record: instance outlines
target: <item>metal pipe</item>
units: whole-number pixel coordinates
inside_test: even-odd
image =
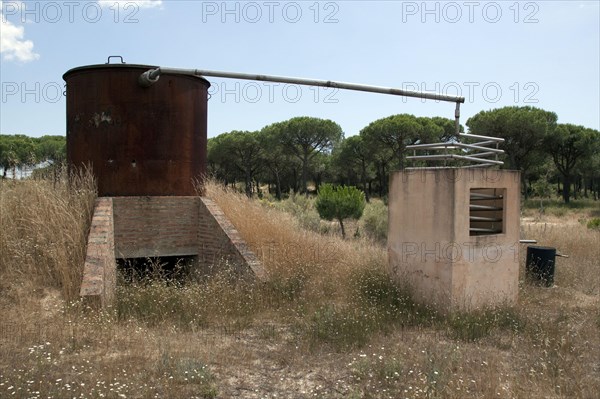
[[[407,170],[427,170],[446,169],[453,169],[457,168],[464,169],[481,168],[490,167],[490,164],[487,164],[483,163],[481,164],[467,165],[456,167],[441,166],[419,167],[408,167],[404,169]]]
[[[467,156],[474,157],[485,157],[491,155],[502,154],[505,152],[502,150],[497,150],[493,148],[489,148],[474,146],[469,144],[457,143],[446,144],[440,143],[434,143],[430,144],[419,144],[407,145],[406,148],[408,150],[442,150],[455,150],[459,148],[474,149],[483,150],[487,150],[487,151],[470,154]]]
[[[470,210],[481,211],[500,211],[504,209],[501,207],[490,206],[484,205],[478,205],[470,204]]]
[[[473,201],[494,200],[498,200],[503,199],[503,196],[502,195],[496,196],[485,196],[476,194],[472,194],[470,197],[470,200]]]
[[[470,156],[458,155],[454,155],[452,156],[458,159],[467,160],[475,162],[490,164],[497,165],[503,165],[502,161],[491,160],[483,158],[478,158]]]
[[[445,166],[433,166],[431,167],[407,167],[403,169],[406,170],[427,170],[446,169],[454,169],[456,168]],[[460,168],[474,167],[472,165],[470,166],[461,166]],[[482,165],[476,165],[480,167],[484,166],[488,166],[490,165],[486,165],[480,164]]]
[[[502,219],[500,218],[483,217],[475,216],[470,216],[470,221],[483,222],[502,222]]]
[[[407,156],[407,159],[422,160],[441,160],[450,159],[454,157],[454,155],[452,154],[436,154],[434,155],[429,155],[411,156]]]
[[[488,140],[486,141],[474,143],[471,143],[471,145],[480,146],[485,146],[496,143],[496,142],[492,140]]]
[[[406,149],[447,149],[445,148],[451,149],[455,149],[457,143],[447,143],[449,144],[441,143],[428,143],[426,144],[418,144],[410,145],[406,146]]]
[[[474,157],[484,157],[492,155],[497,155],[497,153],[489,151],[487,152],[477,153],[473,154],[469,154],[469,156]]]
[[[460,133],[460,121],[459,123],[460,115],[460,102],[456,102],[455,115],[455,134],[458,136]]]
[[[500,233],[502,232],[501,228],[500,230],[498,229],[480,228],[470,228],[469,231],[474,232],[494,233]]]
[[[494,194],[489,194],[478,192],[474,192],[470,194],[471,199],[472,198],[478,197],[481,198],[485,198],[490,199],[497,198],[499,197]],[[501,196],[500,197],[501,199]]]
[[[490,159],[471,157],[473,156],[468,156],[452,154],[438,154],[436,155],[409,156],[405,158],[411,160],[439,160],[456,159],[467,160],[475,162],[488,164],[493,165],[502,165],[503,163],[502,161],[488,160]]]
[[[506,141],[502,138],[493,137],[489,136],[477,135],[465,133],[460,133],[460,136],[463,137],[470,138],[487,140],[491,140],[497,142],[503,142]]]
[[[455,145],[462,148],[471,149],[489,152],[500,153],[504,153],[504,150],[492,148],[484,147],[473,145],[461,143],[455,143]]]
[[[478,164],[470,165],[460,166],[461,169],[480,168],[489,167],[490,165],[491,164],[487,164],[483,163],[484,164]]]
[[[465,98],[461,96],[457,96],[435,93],[421,92],[367,85],[323,80],[267,75],[263,75],[195,69],[187,69],[160,67],[155,69],[151,69],[141,74],[138,80],[139,84],[144,87],[148,87],[155,83],[159,78],[161,74],[179,74],[199,76],[211,76],[215,77],[247,80],[266,81],[291,84],[295,84],[326,87],[359,91],[370,92],[434,100],[452,102],[458,103],[465,103]]]
[[[492,155],[498,153],[504,153],[504,151],[500,149],[489,148],[470,144],[458,143],[429,143],[427,144],[418,144],[406,146],[406,149],[430,149],[434,150],[451,149],[464,148],[468,149],[472,149],[484,151],[483,153],[469,154],[469,156],[477,156]]]

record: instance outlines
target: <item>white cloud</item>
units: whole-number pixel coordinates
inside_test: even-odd
[[[134,4],[141,9],[142,8],[153,8],[162,6],[163,2],[162,0],[139,0],[135,1],[129,0],[98,0],[99,5],[105,7],[112,7],[116,3],[120,3],[124,5],[130,3]]]
[[[24,40],[24,27],[15,25],[3,17],[2,12],[2,3],[0,0],[0,54],[2,54],[2,58],[9,61],[29,62],[37,59],[41,56],[33,51],[34,43],[30,40]]]

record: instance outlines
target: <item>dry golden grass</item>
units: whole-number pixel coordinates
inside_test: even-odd
[[[382,272],[386,271],[387,255],[385,249],[361,240],[345,240],[333,235],[321,235],[301,228],[296,220],[290,215],[263,205],[238,193],[226,190],[220,185],[210,181],[206,186],[206,192],[222,209],[264,264],[269,274],[277,278],[301,275],[309,281],[309,287],[316,297],[344,295],[348,280],[358,272],[367,269],[374,269]]]
[[[60,181],[37,180],[28,181],[0,180],[0,230],[2,234],[0,241],[0,273],[7,275],[23,283],[60,288],[65,299],[74,299],[78,296],[88,231],[96,195],[94,179],[88,174],[71,176],[69,188],[64,176]]]
[[[557,248],[557,253],[570,256],[568,258],[556,257],[555,277],[561,288],[571,288],[584,294],[600,296],[600,278],[598,273],[600,268],[600,232],[586,227],[588,218],[586,216],[589,212],[574,213],[564,217],[546,216],[538,217],[533,220],[525,220],[522,224],[523,235],[528,238],[534,238],[538,240],[538,245],[553,247]]]
[[[79,301],[70,301],[77,288],[93,196],[88,186],[69,191],[64,181],[55,186],[45,181],[0,182],[1,233],[0,308],[3,319],[0,328],[0,397],[163,398],[308,398],[596,398],[600,388],[600,339],[598,234],[576,221],[550,228],[555,219],[524,225],[525,235],[571,256],[557,259],[556,287],[550,289],[522,284],[518,308],[444,318],[412,303],[403,288],[385,279],[385,250],[359,239],[343,240],[335,236],[304,231],[291,216],[209,183],[207,192],[222,208],[264,262],[273,280],[261,285],[234,284],[223,275],[205,283],[176,284],[151,280],[120,287],[118,308],[100,313],[89,312]]]

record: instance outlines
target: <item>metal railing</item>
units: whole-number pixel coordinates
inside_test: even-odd
[[[406,150],[413,150],[413,155],[405,157],[409,160],[416,161],[442,161],[444,165],[438,166],[411,167],[405,169],[434,169],[442,167],[450,167],[454,161],[459,160],[470,162],[466,165],[458,165],[464,168],[487,167],[497,165],[503,165],[503,161],[498,160],[499,155],[504,154],[504,151],[498,148],[500,143],[504,142],[504,139],[495,137],[478,135],[463,133],[459,133],[459,138],[479,140],[471,144],[463,143],[458,141],[437,143],[419,144],[406,146]],[[428,152],[427,154],[419,155],[422,151]]]

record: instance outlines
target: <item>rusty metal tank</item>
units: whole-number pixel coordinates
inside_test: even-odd
[[[83,66],[69,70],[62,77],[66,81],[67,123],[67,156],[70,167],[79,167],[89,164],[97,180],[99,196],[180,196],[195,195],[194,179],[201,180],[206,171],[207,145],[207,93],[210,83],[201,77],[184,75],[164,75],[151,87],[143,88],[138,83],[139,74],[156,67],[121,63]]]

